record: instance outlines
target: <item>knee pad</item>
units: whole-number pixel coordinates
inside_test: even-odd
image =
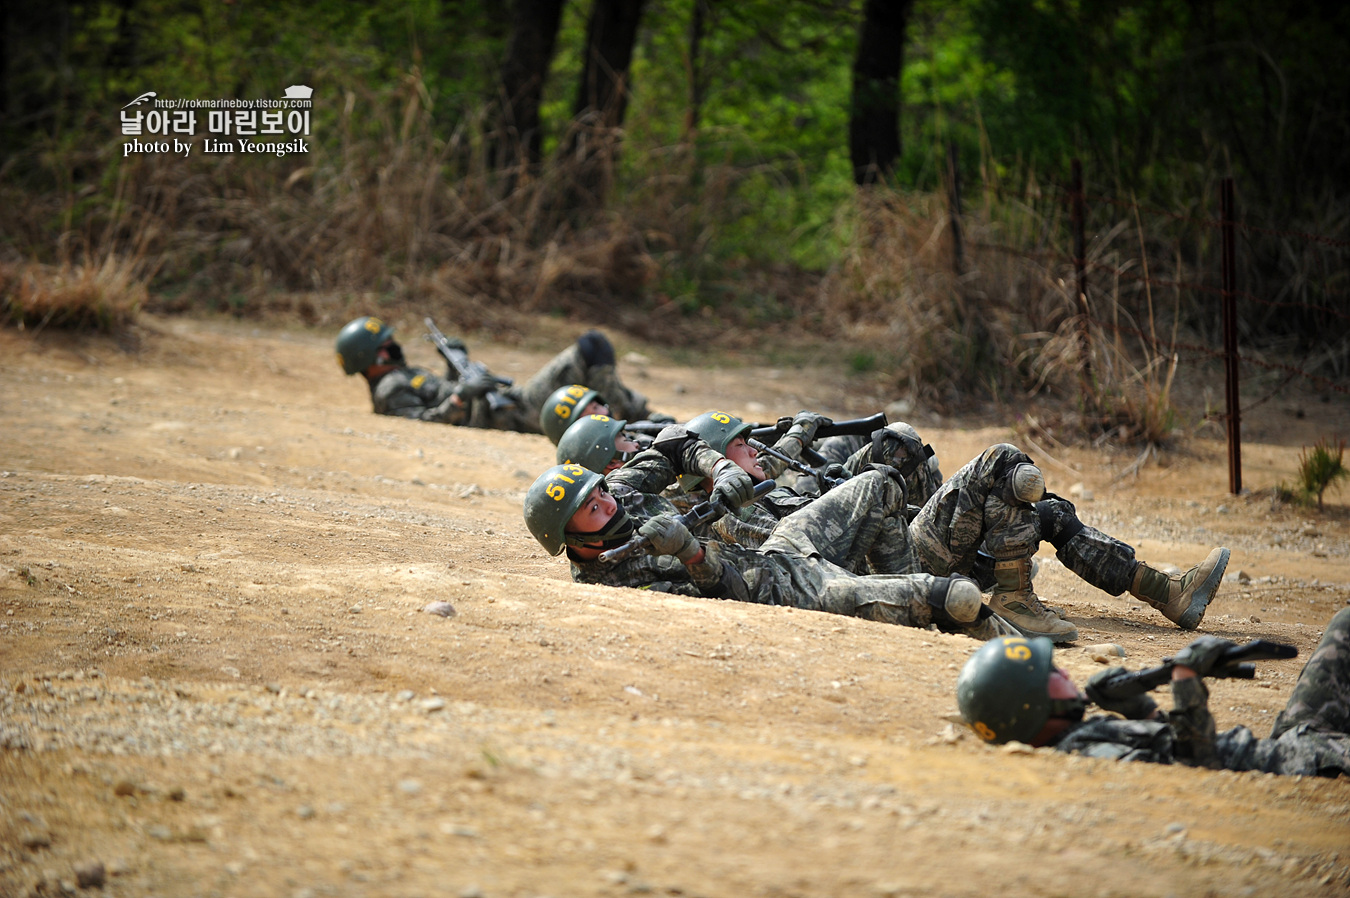
[[[1059,551],[1075,536],[1084,529],[1085,525],[1077,518],[1075,506],[1069,501],[1053,495],[1034,504],[1038,516],[1041,533],[1041,538],[1049,542]]]
[[[1043,474],[1036,465],[1028,463],[1021,463],[1012,467],[1008,474],[1008,482],[1009,491],[1013,498],[1028,504],[1034,504],[1042,500],[1045,495],[1045,486]]]
[[[928,602],[937,616],[956,623],[968,624],[977,620],[983,608],[982,596],[979,586],[972,580],[959,574],[944,578],[935,578],[929,593]]]
[[[612,366],[616,364],[614,349],[607,337],[599,331],[593,329],[583,334],[576,342],[583,358],[589,367],[606,366]]]

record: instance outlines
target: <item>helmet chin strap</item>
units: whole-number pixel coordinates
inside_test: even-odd
[[[583,546],[599,544],[606,549],[615,548],[627,542],[634,530],[633,524],[623,507],[620,505],[603,530],[591,532],[565,532],[564,543],[569,546]]]

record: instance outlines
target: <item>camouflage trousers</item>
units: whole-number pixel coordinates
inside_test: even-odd
[[[1289,701],[1274,723],[1271,737],[1276,738],[1291,728],[1306,724],[1313,730],[1329,733],[1350,734],[1350,608],[1342,608],[1330,621],[1319,643],[1301,672]]]
[[[587,361],[579,345],[575,343],[556,356],[529,380],[519,391],[525,413],[532,415],[537,429],[540,412],[544,403],[555,390],[571,384],[583,384],[598,392],[610,410],[611,417],[632,421],[648,419],[649,415],[646,397],[631,390],[621,382],[614,363],[594,364]]]
[[[974,573],[976,553],[982,548],[997,560],[1028,558],[1035,554],[1042,540],[1049,541],[1056,549],[1057,559],[1092,586],[1117,596],[1129,589],[1138,564],[1132,547],[1078,520],[1073,504],[1053,494],[1032,506],[1011,497],[1006,476],[1016,464],[1031,463],[1031,458],[1011,444],[996,444],[966,465],[942,485],[913,519],[910,533],[927,570],[940,575]]]
[[[771,557],[791,586],[775,591],[794,606],[907,626],[926,626],[934,619],[929,601],[934,589],[946,585],[922,570],[910,544],[904,518],[904,489],[896,473],[879,469],[862,473],[779,521],[758,552]],[[869,569],[877,573],[853,573]]]

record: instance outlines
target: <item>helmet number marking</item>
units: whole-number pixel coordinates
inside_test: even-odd
[[[731,420],[731,417],[725,413],[719,412],[712,414],[710,417],[715,421],[722,424],[729,424]]]
[[[1029,645],[1023,640],[1008,639],[1005,643],[1005,647],[1004,651],[1007,658],[1015,662],[1020,662],[1029,660],[1032,656],[1032,651]]]
[[[977,721],[972,726],[972,728],[980,738],[986,741],[992,741],[996,738],[996,734],[988,725],[981,721]]]

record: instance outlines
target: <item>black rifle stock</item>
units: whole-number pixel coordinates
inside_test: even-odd
[[[449,342],[448,338],[440,331],[430,317],[425,317],[424,323],[428,330],[427,339],[431,341],[450,367],[455,372],[460,383],[465,383],[482,378],[488,378],[499,387],[511,387],[514,382],[511,378],[493,375],[482,362],[470,361],[466,350]],[[508,397],[502,395],[495,390],[485,395],[490,408],[494,410],[513,405],[513,401]]]
[[[1298,655],[1297,647],[1271,641],[1258,639],[1226,650],[1212,669],[1206,674],[1205,678],[1229,678],[1252,679],[1256,675],[1254,661],[1290,659]],[[1101,705],[1100,699],[1115,700],[1126,699],[1143,694],[1170,681],[1175,663],[1171,657],[1163,659],[1162,666],[1117,675],[1091,686],[1087,698]]]
[[[880,412],[867,417],[838,421],[818,427],[815,434],[815,440],[836,436],[854,435],[859,436],[870,436],[873,432],[886,426],[888,422],[885,414]],[[782,417],[775,424],[752,427],[751,436],[762,441],[766,441],[782,435],[791,427],[793,419],[789,417]]]
[[[707,523],[724,514],[729,513],[729,509],[721,503],[715,503],[709,500],[698,504],[676,518],[689,530]],[[648,538],[638,534],[619,547],[600,553],[599,559],[602,563],[613,564],[646,552],[650,545]],[[766,480],[756,484],[751,504],[776,487],[774,480]]]
[[[845,482],[848,477],[835,477],[825,474],[823,470],[817,469],[774,448],[752,437],[746,442],[759,453],[769,455],[782,461],[795,471],[816,478],[824,492]]]

